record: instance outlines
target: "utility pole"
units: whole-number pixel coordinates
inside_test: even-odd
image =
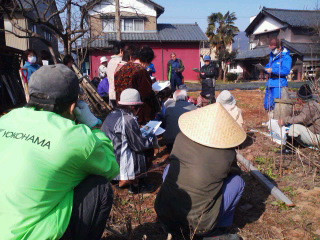
[[[121,28],[120,11],[120,0],[115,0],[115,19],[116,35],[116,40],[120,42],[121,40]]]

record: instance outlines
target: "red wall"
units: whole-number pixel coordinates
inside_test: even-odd
[[[139,43],[139,45],[148,45],[153,48],[155,54],[155,58],[153,61],[157,72],[153,75],[159,80],[167,80],[167,63],[170,59],[170,53],[175,52],[178,58],[180,58],[183,62],[185,67],[185,71],[183,73],[185,80],[198,80],[198,74],[191,69],[200,67],[200,56],[199,43],[195,43]],[[112,53],[109,51],[94,51],[90,53],[91,69],[91,77],[98,76],[98,68],[100,64],[100,56],[106,56],[109,60]]]

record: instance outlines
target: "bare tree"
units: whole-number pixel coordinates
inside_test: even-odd
[[[0,29],[0,31],[4,31],[9,32],[19,38],[38,38],[48,46],[52,55],[55,59],[50,40],[49,42],[44,36],[34,31],[27,26],[23,26],[19,23],[18,19],[22,17],[28,20],[31,24],[43,26],[48,29],[49,29],[62,45],[64,50],[64,54],[70,54],[72,50],[80,39],[86,36],[90,31],[90,25],[88,21],[89,11],[93,9],[96,4],[100,4],[103,0],[0,0],[0,10],[11,23],[14,29],[19,31],[13,31],[6,29]]]

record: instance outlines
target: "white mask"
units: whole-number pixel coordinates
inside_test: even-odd
[[[29,57],[28,58],[28,62],[33,63],[35,63],[37,59],[36,56],[31,56]]]
[[[272,50],[272,52],[275,56],[276,55],[280,52],[279,51],[276,47],[276,49]]]

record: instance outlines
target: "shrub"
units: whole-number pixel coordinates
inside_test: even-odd
[[[235,73],[227,73],[226,75],[226,79],[229,81],[233,81],[237,80],[238,75]]]

